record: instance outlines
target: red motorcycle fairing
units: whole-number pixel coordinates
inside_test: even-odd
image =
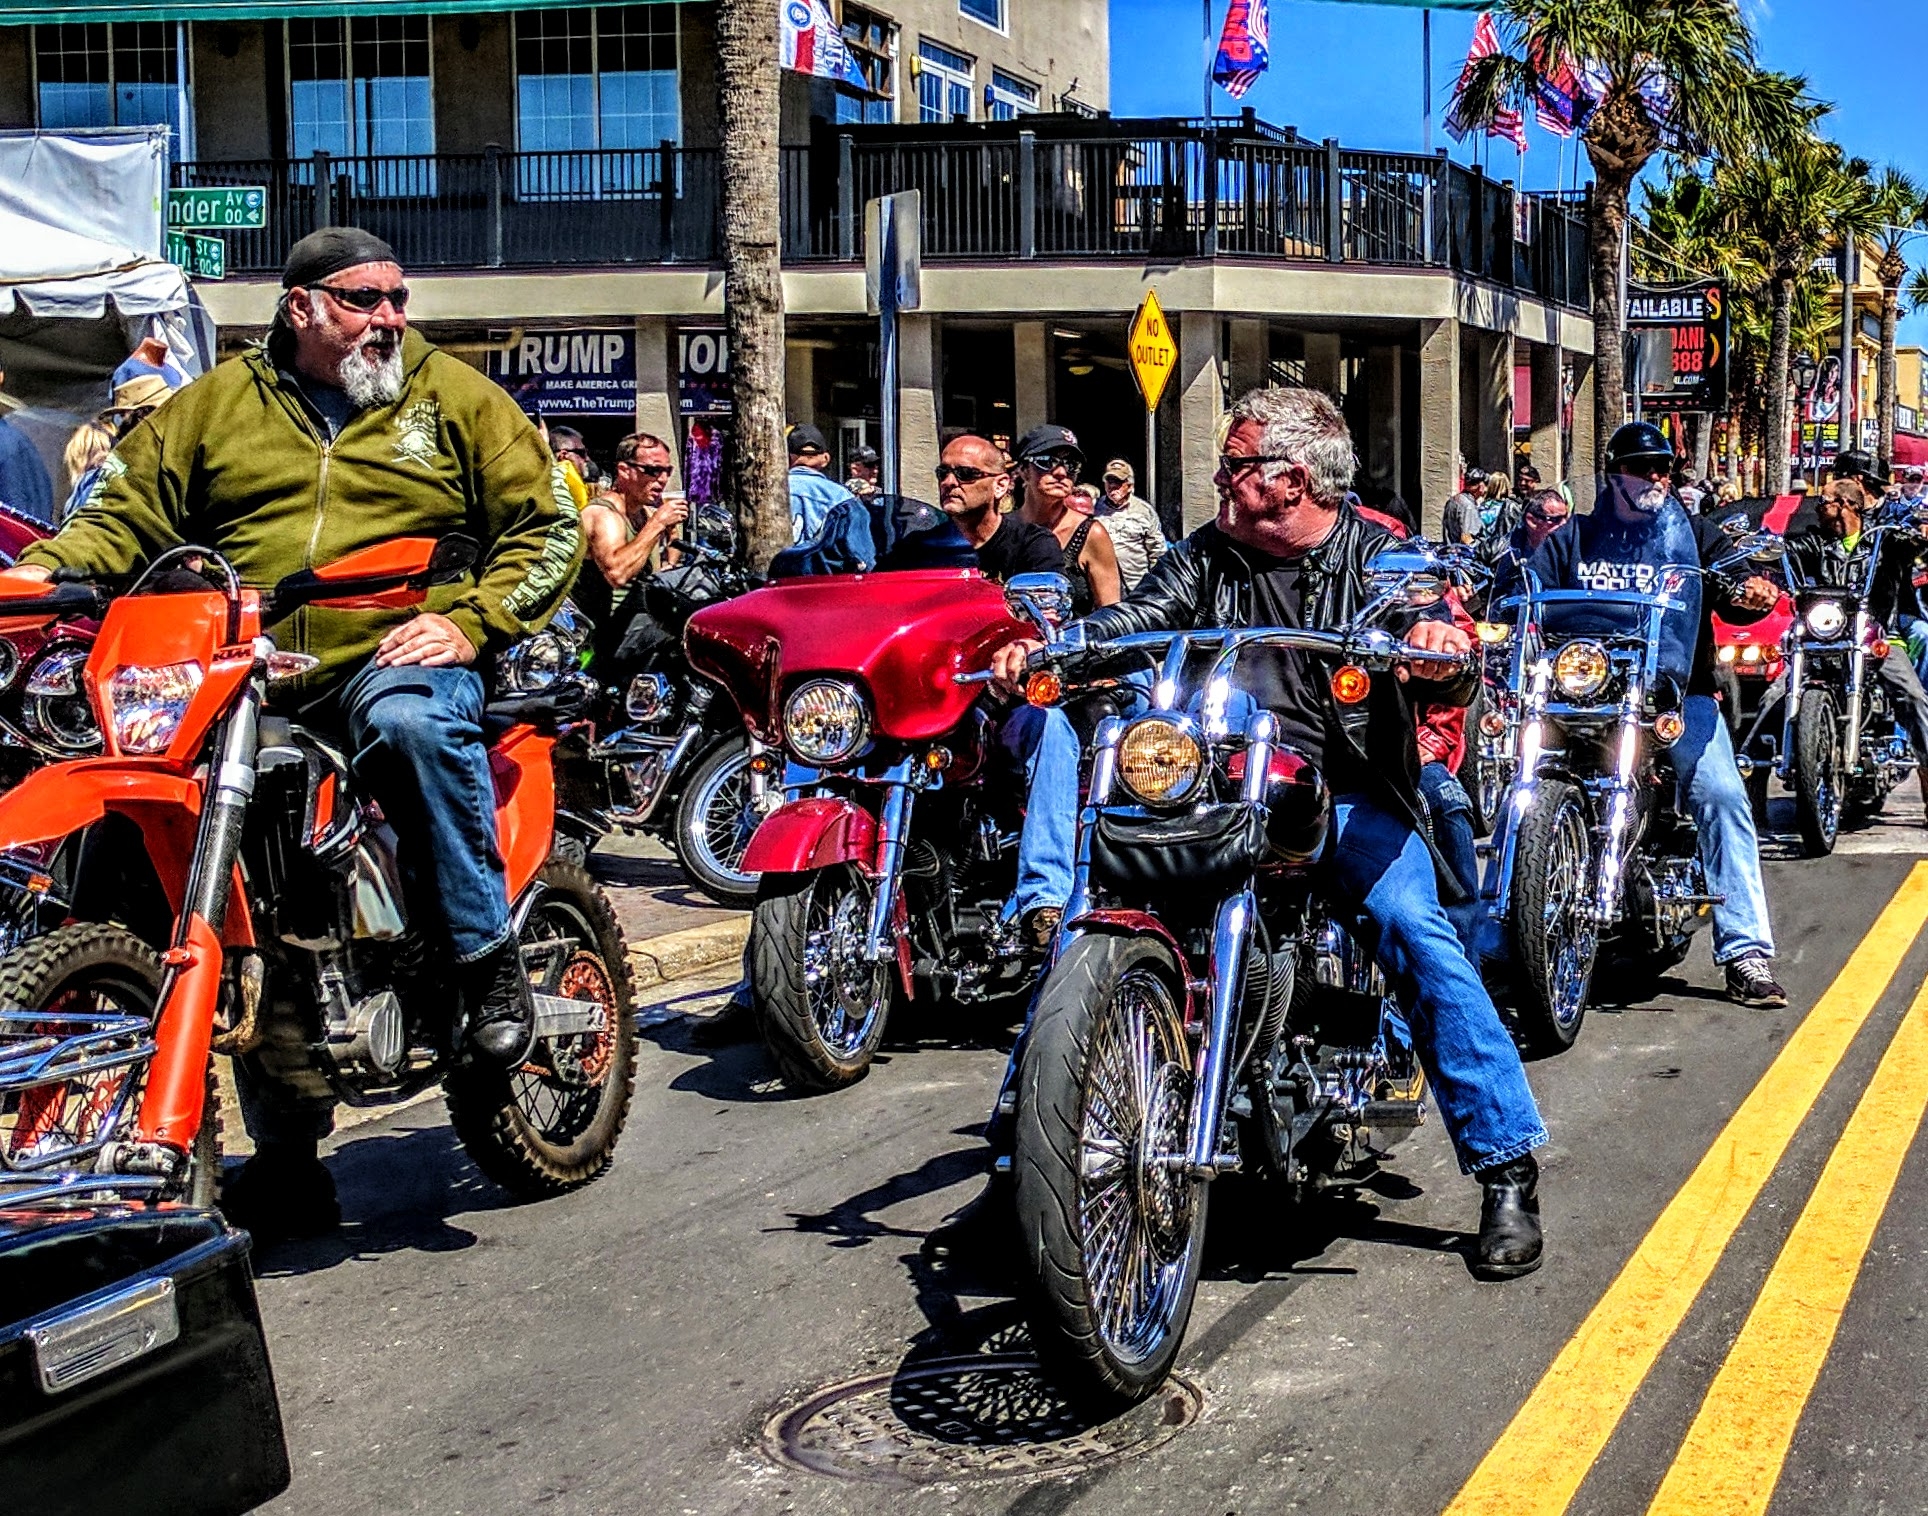
[[[997,647],[1031,632],[1005,611],[1002,588],[973,569],[893,571],[885,574],[828,576],[786,580],[701,610],[687,624],[684,643],[693,667],[726,687],[759,741],[780,744],[782,703],[789,690],[809,676],[858,680],[871,700],[876,736],[903,742],[932,741],[957,727],[983,690],[981,684],[957,685],[954,675],[984,671]]]
[[[871,813],[847,798],[811,797],[788,802],[767,816],[757,827],[740,866],[747,873],[799,873],[851,862],[871,874],[875,871],[877,859],[877,825]]]
[[[1195,978],[1182,946],[1164,922],[1150,912],[1131,909],[1100,909],[1086,912],[1065,925],[1066,934],[1094,933],[1117,936],[1150,936],[1158,940],[1172,955],[1174,966],[1183,980],[1183,1014],[1186,1027],[1191,1030],[1197,1026],[1203,1015],[1195,1010],[1193,986]]]

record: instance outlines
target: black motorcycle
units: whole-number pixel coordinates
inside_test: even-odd
[[[718,686],[693,671],[683,650],[682,631],[695,611],[753,589],[759,581],[735,562],[728,516],[707,510],[699,514],[691,534],[674,542],[678,561],[642,582],[625,628],[589,661],[588,675],[595,685],[589,725],[566,736],[557,748],[558,850],[583,858],[612,830],[653,835],[671,848],[694,885],[725,905],[754,905],[758,876],[742,871],[741,859],[764,812],[781,800],[780,786],[751,768],[756,750],[735,704]],[[582,656],[587,632],[574,646],[550,650],[519,643],[518,651],[535,671]]]

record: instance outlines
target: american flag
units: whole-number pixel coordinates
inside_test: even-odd
[[[1478,19],[1461,76],[1455,88],[1453,105],[1445,121],[1446,130],[1458,141],[1463,141],[1471,126],[1460,116],[1464,97],[1475,64],[1481,59],[1499,54],[1502,50],[1498,33],[1490,12],[1482,12]],[[1521,151],[1525,151],[1524,121],[1519,111],[1502,106],[1486,129],[1489,136],[1509,137]]]
[[[1213,80],[1235,99],[1243,97],[1269,65],[1269,21],[1267,0],[1230,0],[1212,74]]]

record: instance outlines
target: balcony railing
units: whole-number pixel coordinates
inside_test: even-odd
[[[823,128],[812,143],[780,150],[782,256],[789,264],[848,263],[862,258],[862,206],[872,196],[915,188],[924,194],[923,255],[930,262],[1238,259],[1448,269],[1575,308],[1588,305],[1585,206],[1553,197],[1527,196],[1446,158],[1348,150],[1252,122],[1132,122],[1054,116],[972,126]],[[227,233],[229,271],[242,275],[278,272],[290,244],[317,225],[358,224],[386,238],[411,270],[717,264],[721,242],[717,152],[662,143],[658,148],[570,152],[507,152],[177,164],[176,185],[267,184],[270,207],[265,231]]]

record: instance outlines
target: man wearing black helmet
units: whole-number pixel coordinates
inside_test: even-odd
[[[1710,612],[1749,617],[1771,608],[1779,595],[1772,583],[1755,577],[1730,596],[1698,573],[1724,551],[1728,541],[1711,520],[1688,516],[1671,492],[1675,453],[1658,427],[1639,421],[1617,429],[1607,449],[1605,478],[1594,511],[1546,539],[1528,565],[1546,589],[1655,590],[1671,567],[1690,571],[1676,596],[1690,607],[1686,615],[1670,615],[1662,627],[1662,667],[1683,682],[1685,731],[1671,749],[1681,802],[1696,822],[1710,892],[1725,898],[1713,911],[1714,961],[1724,968],[1726,995],[1740,1005],[1770,1008],[1786,1005],[1786,993],[1772,975],[1773,944],[1751,808],[1716,701]]]

